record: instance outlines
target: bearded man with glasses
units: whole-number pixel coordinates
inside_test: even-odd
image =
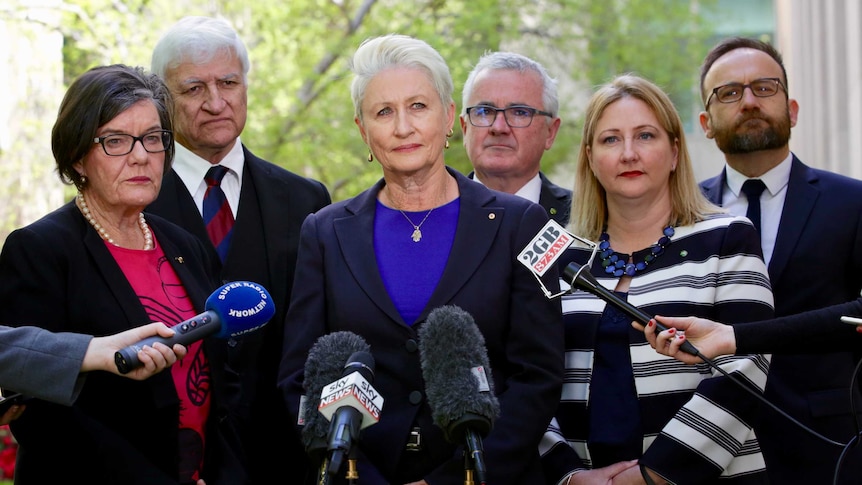
[[[736,215],[747,215],[759,228],[764,259],[767,264],[775,300],[775,317],[789,315],[857,299],[862,289],[862,181],[806,166],[789,149],[789,138],[799,112],[799,103],[789,96],[786,71],[780,53],[768,43],[745,38],[730,38],[716,45],[706,57],[701,70],[701,91],[705,106],[699,120],[707,137],[713,139],[725,155],[726,165],[722,173],[699,184],[708,198]],[[774,354],[765,393],[767,399],[822,436],[846,444],[853,436],[855,427],[850,402],[862,399],[858,383],[849,389],[854,370],[862,351],[813,354]],[[756,426],[771,483],[831,483],[842,449],[788,422],[786,418],[764,407],[760,426]],[[862,484],[862,455],[858,448],[843,460],[838,483]],[[748,188],[755,183],[761,187],[754,193]]]
[[[466,151],[474,170],[469,177],[492,189],[521,196],[544,207],[550,218],[565,226],[568,222],[573,192],[553,184],[541,171],[541,159],[545,151],[552,147],[561,122],[556,114],[559,106],[555,81],[539,63],[522,55],[508,52],[495,52],[483,55],[468,77],[462,92],[464,110],[460,117]]]

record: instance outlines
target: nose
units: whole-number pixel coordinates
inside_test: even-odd
[[[509,131],[510,127],[505,117],[505,112],[502,110],[498,110],[495,114],[495,116],[491,126],[488,128],[493,132],[498,133],[505,132]]]
[[[626,162],[634,161],[638,159],[638,154],[633,140],[629,139],[625,139],[623,143],[622,160]]]
[[[396,115],[396,121],[395,125],[396,135],[401,136],[406,136],[412,133],[413,129],[412,124],[408,116],[400,113]]]
[[[226,104],[226,103],[218,88],[216,87],[211,87],[207,89],[207,97],[204,103],[203,108],[208,111],[212,113],[217,113],[223,110]]]

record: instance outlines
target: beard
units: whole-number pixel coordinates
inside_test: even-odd
[[[789,110],[778,119],[774,120],[764,116],[759,111],[747,116],[733,126],[718,126],[714,131],[714,138],[719,149],[726,154],[744,154],[764,150],[774,149],[784,147],[789,143],[791,131]],[[763,121],[766,125],[740,132],[739,128],[751,119],[757,119]]]

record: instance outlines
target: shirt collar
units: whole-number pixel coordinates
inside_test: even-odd
[[[789,153],[787,157],[780,163],[759,177],[755,177],[762,180],[770,194],[774,196],[789,182],[790,173],[792,165],[792,153]],[[742,185],[749,178],[726,164],[727,186],[736,197],[739,197]]]
[[[515,194],[516,195],[535,203],[539,203],[541,188],[541,179],[538,173],[520,188]],[[473,173],[473,180],[484,185],[475,172]]]
[[[176,142],[174,159],[172,167],[186,186],[190,193],[194,194],[203,182],[204,177],[212,164],[180,144]],[[228,153],[219,163],[229,169],[236,174],[239,180],[242,180],[242,176],[244,163],[244,157],[241,140],[238,136],[233,147]]]

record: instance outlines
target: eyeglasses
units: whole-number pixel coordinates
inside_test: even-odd
[[[139,141],[146,152],[153,153],[163,152],[170,148],[172,141],[172,132],[167,130],[156,130],[144,134],[140,136],[135,136],[128,134],[113,134],[95,138],[93,143],[100,144],[107,155],[112,156],[122,156],[132,152],[135,142]]]
[[[530,126],[535,114],[551,117],[553,118],[554,114],[526,106],[512,106],[505,108],[498,108],[486,105],[476,105],[465,109],[470,122],[473,126],[480,127],[489,127],[493,125],[499,112],[503,112],[505,120],[510,127],[522,128]]]
[[[779,78],[763,78],[755,80],[748,84],[736,83],[730,83],[714,88],[705,105],[707,108],[713,96],[721,103],[733,103],[739,101],[743,96],[745,88],[749,88],[754,96],[759,97],[770,97],[775,95],[779,91],[779,87],[785,89]]]

